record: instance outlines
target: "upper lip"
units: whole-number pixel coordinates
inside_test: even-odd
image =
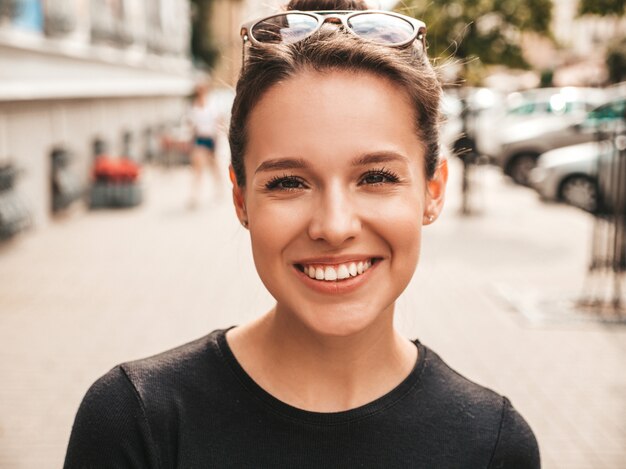
[[[346,254],[339,256],[330,256],[310,257],[298,260],[294,262],[294,264],[305,265],[317,264],[328,265],[332,265],[343,264],[353,262],[358,262],[365,261],[369,259],[377,259],[383,257],[381,256],[362,254]]]

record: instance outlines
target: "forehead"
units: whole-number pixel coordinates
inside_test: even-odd
[[[415,114],[406,91],[390,80],[373,74],[361,72],[335,71],[321,72],[306,70],[271,87],[259,101],[251,112],[248,123],[248,142],[246,156],[246,166],[250,158],[290,156],[306,157],[312,155],[323,160],[341,156],[352,157],[356,154],[375,151],[400,151],[408,156],[421,154],[422,146],[415,127]]]

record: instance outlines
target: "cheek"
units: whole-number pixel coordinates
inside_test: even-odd
[[[404,222],[397,222],[394,224],[389,224],[387,229],[388,233],[387,237],[390,239],[392,251],[394,255],[394,260],[404,262],[416,262],[419,257],[421,245],[421,224],[415,220],[411,219]]]
[[[306,227],[304,216],[306,212],[301,205],[297,203],[280,201],[267,201],[267,203],[261,203],[250,205],[248,211],[250,223],[249,229],[251,238],[253,255],[259,271],[265,271],[273,264],[280,263],[281,255],[290,244]]]
[[[424,199],[416,196],[410,197],[403,194],[395,198],[378,202],[374,200],[369,201],[364,209],[368,219],[372,222],[382,227],[389,232],[392,238],[403,237],[419,237],[422,224]]]
[[[286,232],[280,227],[276,226],[276,221],[269,218],[261,218],[257,216],[252,219],[254,224],[250,225],[250,232],[253,255],[257,262],[257,266],[262,267],[264,263],[276,258],[276,254],[280,252],[285,241],[282,239]]]
[[[389,203],[375,211],[376,206],[369,206],[373,216],[369,217],[370,222],[382,239],[386,241],[391,251],[393,265],[409,269],[413,272],[419,258],[421,242],[421,235],[423,211],[422,206],[424,201],[417,197],[415,198],[400,198],[393,203]]]
[[[274,288],[276,281],[276,273],[280,271],[282,266],[280,265],[282,244],[280,237],[280,230],[266,230],[250,229],[251,243],[254,264],[260,279],[265,286],[270,292],[274,292]]]

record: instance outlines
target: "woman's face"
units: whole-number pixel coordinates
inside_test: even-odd
[[[337,71],[322,73],[310,71],[302,73],[272,87],[255,106],[249,118],[247,151],[245,157],[246,187],[233,189],[239,217],[248,221],[255,264],[261,279],[277,302],[277,313],[288,315],[312,331],[323,335],[346,336],[391,321],[394,302],[410,281],[419,258],[422,225],[428,222],[428,215],[436,217],[441,208],[445,183],[445,168],[440,168],[434,179],[427,184],[424,172],[424,148],[415,132],[414,115],[407,96],[393,83],[372,74]]]

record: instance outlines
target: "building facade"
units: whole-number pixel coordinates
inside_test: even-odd
[[[588,15],[580,16],[578,12],[579,8],[579,0],[553,0],[553,10],[551,30],[554,41],[547,38],[531,34],[525,35],[523,39],[524,52],[527,59],[535,69],[554,71],[554,84],[558,86],[577,85],[582,86],[603,85],[608,78],[606,66],[606,52],[609,44],[626,36],[626,18],[613,15],[604,16]]]
[[[267,0],[262,2],[251,0],[213,0],[211,20],[211,29],[216,41],[216,45],[221,52],[219,61],[213,73],[213,77],[218,85],[233,87],[236,83],[241,66],[242,54],[242,40],[240,34],[240,26],[245,22],[263,16],[279,12],[289,0]]]
[[[45,225],[53,216],[52,190],[53,154],[66,152],[72,171],[82,183],[87,184],[94,153],[99,151],[142,159],[150,152],[154,136],[159,128],[179,119],[187,104],[186,98],[193,87],[193,69],[189,53],[190,9],[189,0],[0,0],[0,165],[13,164],[20,172],[15,189],[26,201],[31,210],[33,223],[37,226]]]

